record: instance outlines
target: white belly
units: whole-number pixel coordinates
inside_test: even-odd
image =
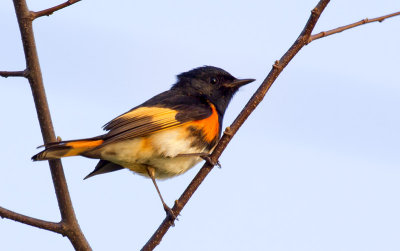
[[[155,178],[162,179],[172,177],[183,173],[202,160],[199,156],[178,156],[179,154],[204,153],[205,148],[199,148],[192,145],[192,143],[195,139],[194,136],[190,136],[188,131],[183,127],[177,127],[177,128],[159,132],[151,135],[145,138],[141,137],[114,143],[104,146],[101,151],[101,158],[113,162],[142,175],[147,176],[146,166],[155,168]]]

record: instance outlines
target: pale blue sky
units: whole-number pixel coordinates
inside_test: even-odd
[[[179,222],[166,235],[158,250],[400,250],[400,131],[400,76],[400,16],[381,23],[371,24],[316,41],[304,48],[283,72],[261,104],[240,130],[221,157],[222,169],[214,169],[182,212]],[[317,0],[289,1],[204,1],[198,3],[178,1],[83,1],[51,16],[38,19],[34,24],[35,33],[44,81],[56,133],[64,139],[70,139],[94,136],[102,133],[101,126],[113,118],[171,86],[177,74],[202,65],[214,65],[225,69],[237,77],[256,78],[256,82],[243,88],[234,98],[225,117],[224,126],[229,125],[267,74],[275,60],[285,52],[299,34]],[[165,215],[151,181],[124,171],[82,180],[95,166],[96,160],[75,157],[62,160],[77,216],[83,231],[94,250],[137,250],[145,243],[159,225]],[[0,187],[0,205],[23,214],[54,221],[60,219],[47,162],[30,162],[42,140],[28,83],[25,79],[0,78],[0,94],[2,143],[0,147],[1,166]],[[72,250],[69,241],[59,235],[4,219],[0,221],[0,250]],[[375,17],[400,10],[400,2],[396,0],[368,1],[341,1],[330,2],[314,32],[330,29],[369,17]],[[0,51],[0,70],[22,70],[25,63],[12,1],[0,1],[0,26],[2,31]],[[200,164],[182,176],[158,183],[169,206],[180,195],[199,169]],[[27,0],[32,10],[40,10],[54,5],[60,1]]]

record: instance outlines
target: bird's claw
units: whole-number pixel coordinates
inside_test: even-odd
[[[219,166],[217,167],[221,168],[221,164],[220,164],[219,160],[215,161],[211,160],[210,155],[211,154],[205,154],[207,155],[202,155],[201,158],[203,158],[205,161],[214,166]]]
[[[177,221],[179,220],[170,207],[168,207],[165,203],[163,206],[166,213],[173,227],[175,226],[174,221],[177,220]]]

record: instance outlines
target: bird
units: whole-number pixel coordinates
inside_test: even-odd
[[[212,66],[202,66],[177,75],[177,81],[170,89],[155,96],[108,122],[102,128],[108,132],[95,137],[73,140],[52,142],[42,145],[45,149],[32,157],[33,161],[58,159],[71,156],[81,156],[100,160],[93,170],[84,179],[98,175],[123,169],[127,169],[152,180],[166,212],[173,219],[177,218],[164,201],[155,179],[167,179],[184,173],[202,160],[210,161],[209,156],[221,137],[221,131],[224,114],[232,98],[239,88],[256,80],[254,79],[237,79],[223,69]]]

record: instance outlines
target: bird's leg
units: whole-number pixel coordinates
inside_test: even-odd
[[[177,218],[173,212],[170,207],[168,207],[166,203],[165,203],[158,187],[155,178],[155,169],[152,167],[146,166],[146,168],[147,172],[153,183],[155,187],[163,205],[165,211],[170,218],[172,222]]]
[[[201,153],[192,153],[182,154],[178,154],[177,157],[185,157],[196,156],[201,158],[210,164],[214,166],[217,165],[220,169],[221,167],[221,165],[219,161],[217,160],[216,162],[211,160],[210,155],[211,154],[203,152]]]

